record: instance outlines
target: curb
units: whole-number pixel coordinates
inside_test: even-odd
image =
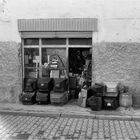
[[[81,118],[86,119],[84,118],[90,119],[94,119],[109,120],[119,120],[134,121],[140,121],[140,116],[136,116],[124,115],[107,115],[97,114],[99,115],[95,114],[87,114],[75,113],[77,114],[73,113],[64,113],[60,112],[56,113],[52,112],[48,112],[32,111],[25,111],[9,110],[0,110],[0,114],[9,115],[16,115],[29,116],[44,117],[52,117],[56,118],[60,117],[67,118]]]
[[[46,112],[32,111],[22,111],[8,110],[0,110],[0,114],[9,115],[18,115],[29,116],[44,117],[56,117],[54,118],[60,117],[61,114],[59,113],[50,112]]]

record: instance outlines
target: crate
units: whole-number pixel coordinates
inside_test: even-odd
[[[39,92],[40,91],[48,91],[48,92],[52,90],[53,88],[53,79],[48,77],[41,77],[43,78],[39,78],[37,84]]]
[[[113,92],[111,93],[110,91],[109,93],[105,93],[107,94],[103,97],[103,108],[107,110],[114,110],[118,108],[119,106],[119,97],[117,92]]]
[[[78,99],[79,91],[80,93],[81,89],[77,87],[76,89],[72,90],[70,90],[70,94],[72,99]]]
[[[58,69],[54,70],[56,69],[52,70],[51,70],[50,74],[50,78],[59,78],[60,76],[60,70]]]
[[[39,104],[43,104],[41,103],[48,104],[50,103],[50,92],[40,92],[38,91],[36,95],[36,102]]]
[[[21,96],[21,100],[23,104],[27,105],[36,103],[36,99],[35,101],[36,95],[36,91],[32,91],[34,92],[23,92]]]
[[[77,78],[74,76],[70,76],[69,79],[69,89],[72,90],[76,89],[77,87]]]
[[[36,90],[37,88],[37,79],[35,78],[24,78],[24,87],[23,91],[26,92],[32,92]]]
[[[102,97],[98,97],[92,96],[87,100],[87,104],[91,107],[92,110],[96,111],[100,111],[102,108]]]
[[[51,92],[50,96],[50,100],[51,104],[64,104],[68,102],[68,92],[66,91],[62,93],[58,92]]]
[[[111,92],[117,92],[117,87],[118,83],[116,82],[106,82],[107,87],[107,91],[109,94],[109,92],[113,93]]]
[[[102,97],[105,95],[107,87],[106,86],[106,85],[98,83],[95,83],[95,85],[89,88],[87,92],[87,98],[90,98],[91,96]]]
[[[53,91],[56,92],[65,92],[68,88],[68,79],[64,78],[55,78],[54,80],[54,84]]]

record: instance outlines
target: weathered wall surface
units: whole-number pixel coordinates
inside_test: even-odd
[[[140,43],[130,43],[110,42],[101,42],[103,43],[99,43],[93,46],[93,76],[96,82],[121,82],[136,90],[136,92],[139,92],[140,90]]]
[[[21,64],[20,60],[21,56],[21,45],[19,43],[13,42],[0,42],[0,102],[17,102],[19,101],[18,96],[21,92],[22,87],[21,86]]]
[[[93,36],[94,43],[93,48],[93,80],[99,82],[115,81],[122,82],[126,84],[135,89],[137,93],[140,93],[140,46],[140,4],[139,0],[74,0],[70,0],[66,2],[66,0],[57,0],[6,0],[6,3],[0,7],[0,53],[0,62],[0,101],[6,101],[15,102],[17,97],[21,90],[20,85],[21,73],[21,69],[18,68],[20,64],[19,59],[20,59],[18,50],[19,50],[21,41],[17,26],[17,19],[26,18],[90,18],[98,18],[98,33],[94,33]]]

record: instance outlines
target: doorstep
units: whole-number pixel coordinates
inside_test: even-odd
[[[107,119],[116,120],[114,119],[121,120],[140,120],[140,109],[132,109],[134,108],[127,109],[119,108],[116,110],[109,110],[93,111],[89,108],[84,108],[77,105],[76,101],[72,102],[70,102],[66,104],[61,106],[48,104],[49,105],[36,105],[38,104],[30,105],[24,105],[20,103],[0,103],[0,114],[4,114],[19,115],[27,115],[44,117],[48,116],[49,117],[69,117],[84,118],[103,119]]]

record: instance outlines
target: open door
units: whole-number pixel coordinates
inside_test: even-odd
[[[85,86],[87,87],[91,86],[92,72],[92,65],[91,61],[92,59],[91,48],[69,48],[69,76],[74,76],[78,79],[82,77],[83,79],[83,85],[81,86]]]

